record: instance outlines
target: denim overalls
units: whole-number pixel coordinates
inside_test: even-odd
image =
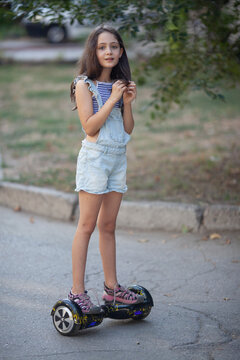
[[[83,190],[90,193],[97,194],[102,194],[114,191],[122,193],[127,192],[126,179],[126,170],[127,166],[126,153],[126,145],[130,139],[130,135],[125,132],[123,124],[123,120],[120,108],[114,107],[104,124],[101,128],[96,142],[90,142],[85,139],[83,140],[81,149],[78,156],[76,175],[76,187],[75,191]],[[76,84],[78,80],[83,79],[85,83],[87,83],[89,89],[96,98],[98,106],[98,110],[103,106],[102,99],[94,82],[85,76],[78,76],[74,82]]]

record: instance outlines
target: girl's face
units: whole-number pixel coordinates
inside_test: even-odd
[[[103,68],[112,68],[117,65],[121,56],[123,52],[123,49],[121,48],[119,43],[115,36],[111,33],[106,31],[106,32],[101,33],[98,37],[98,39],[96,53],[99,63]]]

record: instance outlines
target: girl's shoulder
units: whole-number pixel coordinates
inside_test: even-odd
[[[77,84],[80,83],[86,83],[86,82],[88,79],[88,77],[84,75],[80,75],[76,77],[73,81],[73,91],[75,92]]]
[[[78,75],[73,81],[73,82],[76,87],[76,83],[77,84],[79,80],[83,80],[85,83],[87,79],[88,81],[88,77],[84,75]]]
[[[87,75],[80,75],[76,77],[73,81],[73,91],[75,94],[77,84],[79,85],[77,86],[81,86],[85,84],[89,85],[88,86],[88,88],[92,93],[94,90],[94,85],[93,81],[86,76]]]

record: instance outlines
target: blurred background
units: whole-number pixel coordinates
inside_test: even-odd
[[[190,67],[186,53],[186,66],[184,75],[181,67],[184,63],[180,48],[176,47],[182,39],[172,40],[169,34],[176,34],[179,23],[160,22],[162,11],[165,17],[176,9],[171,9],[164,13],[163,8],[151,10],[147,19],[155,19],[153,23],[144,23],[135,17],[139,30],[135,32],[122,29],[122,36],[126,45],[132,72],[132,77],[138,87],[138,95],[133,107],[136,126],[128,147],[128,191],[125,196],[126,200],[161,200],[200,203],[219,203],[240,204],[240,122],[239,83],[237,69],[235,73],[234,85],[229,86],[228,68],[222,70],[213,94],[211,85],[205,86],[210,76],[204,69],[192,87],[191,79],[195,79],[197,71],[195,65],[201,68],[203,62],[209,60],[209,72],[220,63],[218,55],[212,63],[204,53],[204,61],[195,53],[190,53],[191,61],[195,61],[194,66]],[[75,170],[77,157],[83,136],[79,119],[70,102],[70,85],[77,72],[77,62],[81,56],[86,38],[95,25],[94,21],[86,18],[82,23],[67,17],[60,23],[46,12],[36,10],[34,18],[30,19],[16,7],[15,11],[18,16],[7,16],[12,2],[6,2],[1,7],[0,38],[0,136],[1,172],[3,180],[73,192],[75,187]],[[113,18],[112,23],[121,29],[128,19],[125,12],[125,20]],[[165,44],[166,27],[170,52],[159,51],[159,45]],[[188,94],[178,101],[186,88],[185,78],[188,78]],[[109,22],[108,9],[105,10],[106,21]],[[173,58],[178,65],[176,71]]]

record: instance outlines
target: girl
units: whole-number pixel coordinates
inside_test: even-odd
[[[131,76],[127,55],[121,38],[116,30],[108,26],[100,26],[93,31],[88,38],[83,56],[80,63],[79,75],[73,82],[71,86],[71,99],[75,101],[81,123],[86,136],[82,143],[82,147],[78,155],[76,175],[76,187],[75,191],[79,192],[80,216],[72,247],[72,263],[73,285],[68,297],[79,305],[84,313],[97,313],[101,311],[100,307],[92,304],[84,285],[84,278],[88,246],[91,235],[97,223],[99,231],[99,245],[102,261],[105,281],[104,286],[103,301],[108,302],[116,301],[125,304],[132,304],[142,302],[144,298],[119,285],[116,272],[116,254],[115,231],[116,221],[123,193],[127,191],[126,180],[126,146],[134,126],[131,103],[136,97],[136,84],[130,80]]]

